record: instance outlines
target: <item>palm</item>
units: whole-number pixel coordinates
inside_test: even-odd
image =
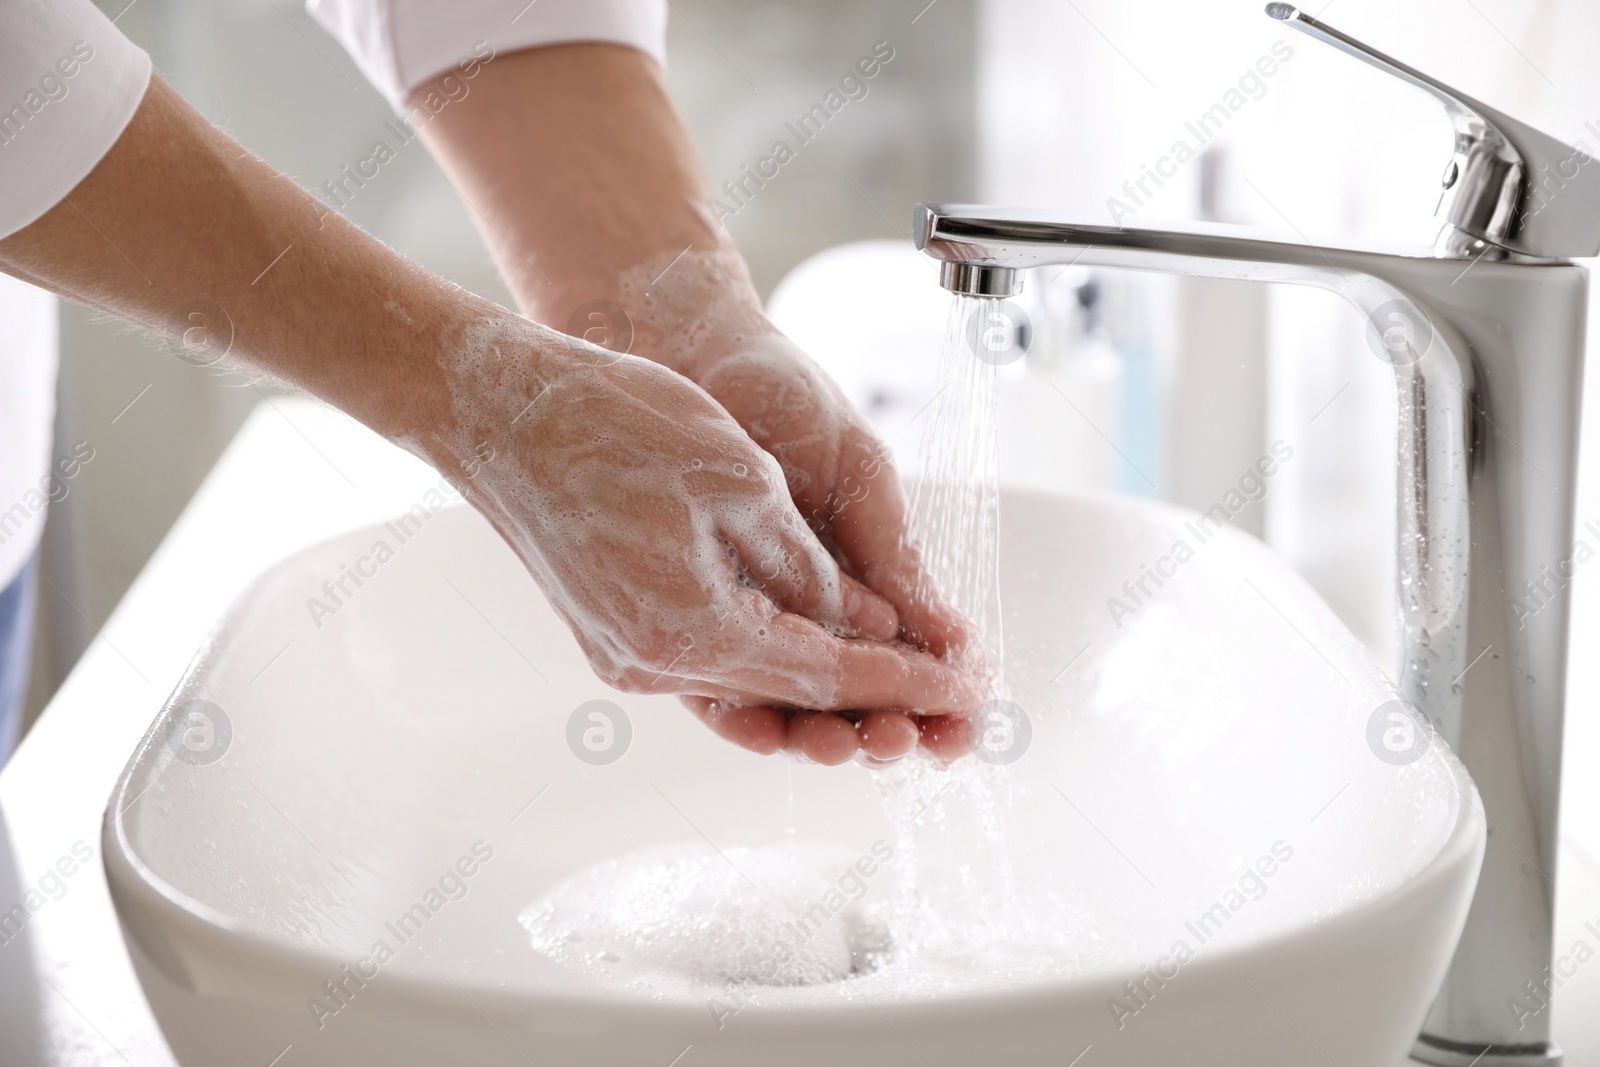
[[[822,369],[782,335],[772,330],[748,340],[703,370],[698,379],[758,444],[777,458],[796,506],[817,535],[832,549],[846,571],[887,599],[899,613],[902,639],[937,656],[947,656],[973,645],[970,624],[935,595],[908,529],[906,498],[886,449]],[[946,722],[923,722],[923,739],[947,753],[963,748],[959,732]]]

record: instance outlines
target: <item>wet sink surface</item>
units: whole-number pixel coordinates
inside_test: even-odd
[[[1363,649],[1313,593],[1263,546],[1235,532],[1209,533],[1186,511],[1117,499],[1012,492],[1002,505],[1008,680],[1034,731],[1027,752],[1003,772],[1013,784],[1008,852],[1019,888],[1069,900],[1049,939],[1077,951],[1070,966],[1037,969],[1003,990],[891,981],[887,973],[828,986],[766,991],[733,1014],[707,990],[628,990],[537,954],[517,916],[557,882],[611,858],[675,842],[726,852],[795,837],[856,857],[896,838],[868,769],[787,765],[726,746],[669,698],[618,695],[599,683],[521,565],[477,515],[458,507],[346,536],[285,561],[239,600],[130,764],[108,808],[105,863],[140,979],[174,1050],[186,1067],[252,1062],[379,1063],[724,1063],[1066,1063],[1088,1047],[1094,1063],[1360,1063],[1392,1061],[1407,1049],[1450,955],[1475,878],[1485,832],[1472,783],[1440,742],[1402,761],[1368,727],[1392,696]],[[574,711],[591,700],[614,701],[630,724],[625,754],[609,764],[580,760],[567,740]],[[1123,588],[1159,564],[1166,577],[1136,602]],[[869,902],[892,891],[888,869],[867,880]]]

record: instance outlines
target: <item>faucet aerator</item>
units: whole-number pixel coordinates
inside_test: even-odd
[[[940,267],[940,285],[947,290],[958,295],[991,298],[1011,298],[1022,292],[1022,278],[1019,270],[1011,267],[994,266],[971,263],[944,261]]]

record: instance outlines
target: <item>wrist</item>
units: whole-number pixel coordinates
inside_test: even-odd
[[[624,350],[677,371],[716,395],[710,386],[718,366],[734,354],[745,352],[778,333],[766,316],[743,259],[725,239],[712,249],[690,248],[649,256],[621,272],[598,298],[570,295],[566,321],[550,324],[591,341],[630,342]]]
[[[541,402],[550,400],[556,385],[607,363],[608,356],[490,302],[459,293],[459,298],[438,309],[438,317],[418,330],[410,359],[416,368],[398,387],[405,415],[376,430],[437,468],[466,492],[484,465],[508,451],[512,436],[538,422]]]

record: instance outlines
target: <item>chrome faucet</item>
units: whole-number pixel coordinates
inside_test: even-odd
[[[1566,259],[1600,254],[1600,168],[1588,155],[1434,80],[1284,3],[1271,3],[1266,14],[1428,92],[1442,103],[1455,128],[1455,148],[1442,179],[1446,221],[1432,250],[1310,244],[1232,227],[1111,225],[1053,214],[970,206],[918,204],[915,223],[916,246],[941,262],[940,284],[959,295],[1004,298],[1020,293],[1024,268],[1070,263],[1224,278],[1309,284],[1342,294],[1367,317],[1370,341],[1393,366],[1398,392],[1398,598],[1404,647],[1397,685],[1462,758],[1477,784],[1491,829],[1479,882],[1459,946],[1411,1056],[1444,1067],[1560,1064],[1547,1010],[1529,1011],[1549,994],[1568,613],[1548,574],[1572,554],[1577,444],[1588,272]]]

